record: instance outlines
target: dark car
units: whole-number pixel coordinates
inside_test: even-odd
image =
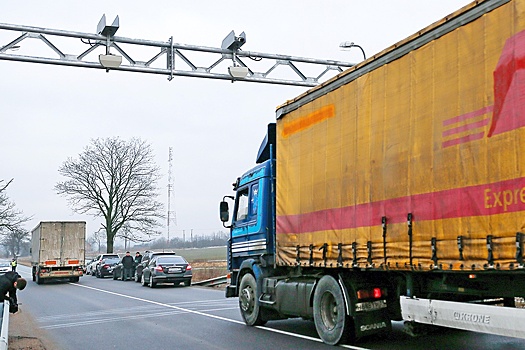
[[[115,280],[119,279],[123,281],[125,281],[124,276],[124,270],[122,260],[121,258],[118,263],[118,264],[115,265],[113,269],[113,280]],[[135,273],[135,270],[136,266],[133,266],[132,269],[130,277],[130,280],[132,280]]]
[[[86,268],[86,274],[92,274],[90,275],[95,276],[98,274],[96,274],[98,267],[102,260],[109,258],[119,258],[119,254],[109,253],[105,253],[103,254],[99,254]]]
[[[174,255],[161,255],[152,258],[142,272],[141,282],[143,286],[149,285],[149,287],[153,288],[159,283],[172,283],[175,285],[182,283],[186,286],[191,286],[192,270],[191,266],[182,256]]]
[[[118,264],[120,260],[119,258],[106,258],[102,260],[99,263],[96,268],[95,274],[97,278],[104,278],[102,277],[113,275],[113,270],[114,266]]]
[[[160,256],[174,256],[178,255],[174,252],[158,252],[146,251],[142,257],[141,263],[136,266],[134,274],[134,278],[135,282],[141,282],[142,273],[143,269],[147,266],[149,262],[153,257]]]

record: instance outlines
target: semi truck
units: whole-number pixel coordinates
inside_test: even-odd
[[[226,195],[220,203],[220,219],[230,232],[227,248],[229,279],[225,297],[238,297],[240,310],[246,325],[261,325],[272,320],[299,317],[313,320],[320,338],[327,344],[351,343],[363,337],[390,331],[393,321],[403,321],[415,333],[421,325],[434,325],[521,338],[525,338],[525,310],[522,306],[525,293],[524,245],[525,227],[525,0],[487,0],[474,2],[276,108],[276,123],[270,124],[256,158],[256,165],[234,181],[235,196]]]
[[[32,261],[32,279],[38,284],[42,284],[45,280],[54,279],[61,279],[73,282],[78,282],[83,273],[83,267],[85,263],[85,244],[86,222],[82,221],[45,221],[38,224],[32,231],[31,249]]]

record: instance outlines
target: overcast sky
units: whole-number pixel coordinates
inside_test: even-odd
[[[47,65],[0,60],[0,180],[15,179],[6,193],[25,214],[34,218],[25,226],[30,231],[41,221],[86,220],[88,236],[100,228],[101,219],[72,212],[64,198],[54,193],[54,184],[65,179],[58,174],[58,167],[69,157],[77,158],[93,138],[118,136],[123,139],[137,137],[151,144],[164,177],[159,184],[160,201],[167,204],[168,150],[173,147],[173,188],[171,209],[176,215],[176,226],[171,222],[170,237],[182,237],[183,232],[202,235],[224,230],[218,216],[218,204],[224,195],[231,195],[234,180],[252,166],[268,123],[275,121],[275,107],[304,92],[307,88],[182,77],[167,81],[166,76]],[[117,36],[167,42],[171,35],[176,43],[220,48],[223,39],[231,31],[246,33],[247,41],[243,49],[249,51],[355,62],[362,60],[362,53],[357,49],[342,52],[338,45],[344,41],[352,41],[362,46],[369,57],[469,3],[465,0],[372,0],[204,1],[62,1],[0,1],[0,23],[23,25],[95,34],[99,19],[104,13],[111,23],[117,14],[121,20]],[[36,39],[23,41],[18,55],[36,55],[47,47]],[[0,30],[0,48],[21,34]],[[60,49],[77,56],[81,51],[65,44]]]

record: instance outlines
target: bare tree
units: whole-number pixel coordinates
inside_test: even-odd
[[[29,235],[28,231],[22,228],[22,225],[32,218],[24,216],[22,211],[16,208],[15,203],[9,200],[9,198],[6,193],[7,187],[12,183],[13,179],[12,179],[7,182],[0,180],[0,231],[1,239],[0,243],[4,246],[9,254],[16,256],[20,254],[21,248],[24,242],[27,243]]]
[[[127,226],[133,232],[149,235],[159,234],[155,229],[161,225],[158,219],[163,218],[163,205],[154,199],[159,195],[156,185],[160,178],[159,169],[154,163],[152,151],[150,145],[139,139],[134,138],[127,142],[116,137],[104,139],[94,139],[76,159],[70,158],[63,163],[59,169],[59,173],[69,179],[56,184],[55,189],[58,194],[66,196],[73,210],[81,214],[87,213],[105,218],[102,227],[106,230],[107,246],[107,252],[112,253],[115,239],[123,227]],[[126,233],[129,239],[139,239],[139,236],[131,237]]]
[[[17,230],[10,231],[4,235],[1,241],[2,245],[4,245],[9,255],[11,255],[14,257],[20,256],[21,249],[24,243],[27,243],[29,240],[29,232],[24,229],[15,229]]]
[[[12,183],[13,179],[9,180],[6,184],[4,180],[0,180],[0,234],[4,235],[9,232],[16,231],[21,229],[21,225],[31,219],[30,217],[25,217],[22,211],[17,209],[15,203],[9,200],[9,198],[6,193],[7,187]]]
[[[97,252],[101,252],[102,243],[106,237],[103,237],[107,234],[100,232],[104,229],[102,228],[93,233],[88,239],[87,241],[92,247],[96,245],[98,249]]]

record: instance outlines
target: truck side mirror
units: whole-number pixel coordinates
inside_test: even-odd
[[[220,201],[220,219],[223,223],[228,221],[229,219],[229,207],[227,202],[226,201],[222,201],[221,203]]]

